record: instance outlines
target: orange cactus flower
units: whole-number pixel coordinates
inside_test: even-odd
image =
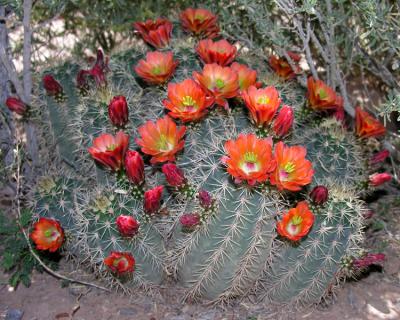
[[[196,121],[202,118],[207,113],[207,109],[214,103],[214,98],[207,95],[207,92],[201,87],[192,79],[187,79],[179,83],[168,83],[168,100],[163,101],[164,106],[170,111],[169,116],[182,120],[183,122]]]
[[[253,121],[257,126],[262,127],[267,125],[271,123],[281,103],[281,99],[279,97],[279,93],[275,87],[271,86],[267,87],[263,89],[258,89],[254,86],[250,86],[247,90],[243,91],[241,95],[246,105],[250,112]]]
[[[277,223],[277,231],[280,235],[289,239],[293,241],[298,241],[308,234],[314,222],[314,215],[310,210],[308,205],[306,201],[300,201],[295,208],[291,208],[287,213],[283,215],[282,220]]]
[[[33,230],[30,236],[36,246],[37,250],[47,250],[51,252],[55,252],[60,248],[64,241],[64,232],[59,222],[53,219],[41,217],[33,226]]]
[[[136,143],[141,147],[142,152],[152,156],[151,163],[157,163],[169,161],[175,161],[175,154],[184,148],[184,141],[183,137],[186,131],[186,126],[177,127],[174,121],[170,117],[166,116],[164,118],[158,119],[155,123],[150,121],[147,122],[138,129],[141,139],[136,139]]]
[[[183,29],[194,34],[195,36],[212,39],[219,35],[219,28],[217,24],[217,16],[205,9],[198,9],[188,8],[181,13],[180,18]]]
[[[222,106],[227,110],[229,106],[226,99],[234,97],[238,95],[239,86],[238,81],[238,77],[235,71],[228,67],[224,67],[217,65],[219,64],[206,64],[203,69],[202,73],[194,72],[193,76],[198,83],[205,89],[209,91],[215,98],[216,104]]]
[[[227,157],[224,157],[223,161],[227,166],[227,171],[234,177],[236,182],[238,183],[245,180],[251,185],[253,185],[257,182],[264,182],[268,180],[269,175],[277,166],[272,154],[272,139],[261,139],[253,134],[248,134],[246,135],[240,134],[237,140],[230,140],[225,143],[225,149],[227,153]]]
[[[196,51],[200,57],[203,63],[206,64],[216,63],[222,66],[226,66],[230,64],[236,58],[237,48],[233,45],[232,45],[225,39],[213,42],[215,41],[209,39],[205,39],[200,41],[196,49]]]
[[[262,84],[261,82],[257,82],[257,72],[243,64],[240,64],[236,62],[235,62],[231,65],[231,69],[235,71],[236,72],[238,76],[239,86],[241,92],[248,89],[251,86],[256,86],[254,87],[259,88],[263,85]]]
[[[158,85],[164,83],[169,80],[175,71],[175,70],[179,62],[174,61],[172,52],[156,52],[150,52],[146,54],[146,60],[141,59],[138,63],[134,68],[135,72],[145,81],[150,84]]]
[[[168,46],[171,36],[173,24],[169,20],[160,18],[156,20],[148,20],[144,22],[135,22],[133,25],[135,29],[142,37],[145,42],[158,49]]]
[[[311,183],[314,172],[312,167],[312,163],[305,158],[306,154],[306,149],[301,146],[293,146],[291,147],[287,146],[282,142],[278,142],[275,147],[275,151],[274,153],[277,166],[270,179],[272,184],[278,186],[276,187],[280,190],[300,191],[301,187]]]
[[[308,100],[311,107],[313,109],[316,111],[329,111],[336,110],[343,105],[343,99],[335,93],[335,91],[321,80],[315,80],[310,76],[307,81],[308,95]]]
[[[285,57],[279,57],[274,55],[270,56],[269,60],[269,64],[276,74],[277,74],[281,77],[287,79],[291,79],[295,77],[301,70],[298,64],[301,59],[301,57],[297,54],[293,52],[289,51],[287,53],[291,59],[292,59],[295,66],[295,67],[294,71]]]
[[[128,273],[132,273],[134,270],[135,264],[135,260],[133,256],[128,252],[111,252],[109,256],[104,259],[104,264],[113,272],[119,275],[123,275]]]
[[[356,135],[362,138],[377,137],[384,135],[386,132],[386,128],[375,118],[367,112],[362,110],[359,106],[356,109],[356,115],[355,119],[356,125]]]

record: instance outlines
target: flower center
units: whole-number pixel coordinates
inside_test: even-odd
[[[326,91],[327,90],[325,90],[321,88],[321,90],[320,88],[317,92],[320,99],[324,99],[328,97],[328,95]]]
[[[222,89],[224,86],[225,85],[223,80],[221,79],[217,79],[215,82],[215,84],[218,89]]]
[[[197,105],[195,100],[190,96],[186,96],[182,98],[182,103],[185,107],[185,111],[187,111],[191,112],[196,110],[197,109]]]
[[[267,96],[262,96],[258,98],[257,103],[260,104],[268,104],[270,102],[270,98]]]
[[[195,15],[195,20],[198,20],[200,23],[204,21],[205,19],[206,18],[202,15]]]
[[[107,146],[106,150],[109,151],[114,151],[115,150],[117,146],[114,144],[110,144],[112,145]]]
[[[292,173],[295,169],[295,165],[293,163],[289,162],[284,166],[284,170],[288,173]]]
[[[174,146],[168,141],[167,137],[163,134],[162,133],[159,137],[158,143],[157,146],[159,150],[163,152],[167,152],[173,149]]]
[[[162,72],[162,68],[159,66],[155,66],[152,70],[152,74],[155,75],[160,75]]]
[[[303,222],[303,218],[300,216],[296,215],[291,219],[291,223],[296,226],[301,224]]]
[[[295,165],[293,163],[289,162],[287,163],[286,163],[284,167],[280,170],[280,179],[284,181],[286,181],[289,177],[290,173],[292,173],[295,169]]]
[[[257,158],[257,156],[255,153],[251,152],[246,152],[243,158],[243,163],[241,167],[243,171],[247,174],[254,172],[257,172],[259,169]]]
[[[46,238],[48,238],[52,237],[53,233],[53,230],[49,229],[45,231],[44,234]]]

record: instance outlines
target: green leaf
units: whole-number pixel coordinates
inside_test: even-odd
[[[6,251],[3,256],[2,263],[2,267],[3,267],[5,271],[9,271],[11,269],[15,266],[15,259],[13,255],[9,252]]]

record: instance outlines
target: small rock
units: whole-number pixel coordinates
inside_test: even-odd
[[[15,309],[11,309],[7,311],[5,318],[5,320],[21,320],[23,316],[24,312],[21,310]]]
[[[136,309],[132,308],[122,308],[120,309],[119,310],[119,315],[124,316],[130,316],[135,315],[139,312]]]

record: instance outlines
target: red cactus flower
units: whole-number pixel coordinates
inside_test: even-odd
[[[133,256],[128,252],[112,252],[109,256],[104,259],[104,264],[113,272],[117,274],[122,275],[129,273],[133,273],[135,265],[135,260]]]
[[[76,80],[78,88],[83,91],[87,91],[89,87],[89,82],[88,84],[87,78],[89,77],[93,78],[95,82],[97,87],[101,87],[107,84],[106,74],[109,70],[108,63],[108,58],[105,59],[102,49],[98,49],[97,54],[96,61],[92,68],[88,70],[80,70],[77,75],[77,80]]]
[[[386,258],[385,254],[381,253],[376,254],[368,253],[366,255],[358,259],[353,260],[353,267],[357,269],[360,269],[367,268],[372,265],[381,264],[386,260]]]
[[[168,83],[168,100],[163,101],[164,106],[170,111],[169,114],[171,117],[179,119],[184,122],[196,121],[204,117],[207,112],[207,110],[214,102],[214,98],[207,95],[207,92],[192,79],[187,79],[179,83]]]
[[[30,235],[38,250],[47,250],[51,252],[55,252],[60,248],[64,241],[64,232],[59,222],[53,219],[41,217],[38,221],[33,224],[33,230]]]
[[[391,181],[392,177],[389,173],[376,173],[369,176],[369,184],[372,186],[376,187],[381,185],[387,182]]]
[[[200,41],[196,49],[196,51],[200,57],[200,58],[204,64],[209,64],[216,63],[222,66],[226,66],[233,62],[236,56],[237,48],[224,39],[215,42],[210,39],[205,39]]]
[[[135,30],[140,34],[144,41],[157,49],[163,48],[169,45],[173,26],[171,22],[166,19],[160,18],[156,20],[148,20],[144,22],[137,22],[133,23]]]
[[[213,14],[209,11],[205,9],[198,9],[188,8],[181,13],[180,18],[182,26],[186,31],[190,32],[199,37],[208,38],[212,39],[219,35],[219,28],[217,24],[217,16]]]
[[[184,142],[183,138],[186,131],[186,126],[177,127],[174,121],[173,122],[169,116],[157,120],[156,123],[149,121],[147,122],[138,129],[141,139],[136,139],[137,144],[142,147],[142,152],[152,156],[151,163],[154,163],[170,161],[175,161],[175,154],[184,148]]]
[[[111,101],[108,106],[108,109],[109,117],[114,126],[122,127],[125,126],[129,119],[129,115],[128,106],[126,99],[124,96],[115,96]]]
[[[238,77],[235,71],[228,67],[222,67],[214,63],[215,64],[206,64],[203,69],[202,73],[194,72],[193,76],[198,83],[205,89],[209,91],[215,98],[216,104],[223,106],[227,110],[229,106],[226,99],[234,97],[238,95],[239,86],[238,81]]]
[[[152,215],[156,213],[157,213],[161,206],[161,201],[163,190],[163,186],[158,186],[154,188],[145,192],[144,195],[144,210],[147,214]]]
[[[136,151],[129,150],[126,152],[125,159],[125,170],[129,181],[135,185],[140,185],[144,182],[145,178],[144,169],[144,162],[140,154]]]
[[[277,231],[280,235],[289,239],[293,241],[298,241],[308,234],[314,222],[314,215],[310,210],[308,205],[306,201],[300,201],[295,208],[291,208],[287,213],[283,215],[282,220],[277,223]]]
[[[134,68],[135,72],[145,81],[150,84],[158,85],[167,82],[171,77],[175,71],[178,64],[178,62],[173,60],[173,52],[160,52],[156,51],[154,52],[150,52],[146,54],[146,60],[143,59],[142,58]]]
[[[328,199],[328,189],[324,186],[320,185],[315,187],[314,187],[312,191],[310,193],[310,197],[315,204],[318,205],[323,205]]]
[[[117,217],[116,222],[117,228],[121,235],[127,237],[131,237],[137,234],[140,226],[139,222],[133,217],[131,216],[125,215],[121,215]]]
[[[240,93],[241,92],[248,89],[250,86],[254,86],[259,89],[262,85],[262,83],[256,81],[257,77],[257,72],[243,64],[240,64],[236,62],[232,63],[231,68],[233,70],[237,73],[238,77]]]
[[[290,79],[294,78],[297,74],[301,72],[301,70],[299,66],[299,63],[301,59],[300,55],[290,51],[287,52],[287,53],[293,62],[295,69],[292,68],[289,63],[285,57],[279,57],[274,55],[270,56],[269,60],[269,64],[276,74],[277,74],[281,77],[286,79]]]
[[[63,93],[63,89],[59,82],[52,76],[53,75],[48,74],[43,77],[43,86],[45,89],[48,96],[53,96],[62,95]]]
[[[335,91],[321,80],[315,80],[310,76],[307,81],[308,95],[308,100],[311,108],[316,111],[334,111],[343,106],[343,99],[335,93]]]
[[[272,184],[278,186],[276,187],[280,190],[300,191],[301,187],[310,183],[312,179],[314,172],[312,168],[312,163],[305,158],[306,154],[306,148],[299,146],[295,146],[291,147],[287,146],[282,142],[278,142],[275,147],[275,151],[274,153],[277,166],[270,179]]]
[[[167,163],[162,166],[162,171],[164,174],[168,184],[173,187],[179,187],[184,185],[186,180],[183,171],[173,163]]]
[[[225,143],[225,147],[228,157],[223,160],[227,166],[227,171],[234,177],[236,182],[240,182],[245,179],[250,185],[254,185],[257,182],[266,182],[270,174],[276,167],[276,163],[272,155],[272,141],[269,139],[259,139],[253,134],[248,134],[246,135],[240,134],[237,140],[230,140]]]
[[[8,97],[6,100],[6,105],[10,111],[14,112],[20,115],[24,115],[28,108],[28,107],[21,99],[14,97]]]
[[[367,112],[362,110],[359,106],[356,109],[355,123],[356,121],[356,133],[360,138],[379,137],[386,133],[386,128],[375,118]]]
[[[390,155],[390,154],[389,150],[385,149],[375,154],[370,160],[370,164],[375,165],[384,162]]]
[[[294,120],[294,113],[292,108],[288,106],[284,105],[279,112],[273,123],[273,130],[276,136],[280,137],[284,137],[289,131],[292,127]]]
[[[86,93],[89,89],[90,88],[89,84],[88,79],[89,72],[86,70],[79,70],[78,74],[77,72],[76,82],[76,86],[82,93]]]
[[[104,166],[114,171],[118,171],[122,168],[124,157],[129,145],[129,136],[122,131],[119,131],[115,136],[108,134],[103,134],[93,140],[93,147],[87,148],[92,157],[98,162]]]
[[[279,97],[279,93],[273,85],[263,89],[258,89],[254,86],[250,86],[248,89],[242,92],[242,97],[246,105],[250,112],[252,119],[257,126],[262,127],[267,125],[271,123],[279,107],[281,100]]]
[[[212,205],[213,204],[213,200],[210,194],[210,193],[205,190],[200,190],[198,194],[198,196],[199,202],[201,207],[205,209],[209,209]]]
[[[200,224],[200,215],[196,213],[188,213],[182,215],[179,220],[183,228],[184,227],[186,229],[191,229],[195,227]]]

